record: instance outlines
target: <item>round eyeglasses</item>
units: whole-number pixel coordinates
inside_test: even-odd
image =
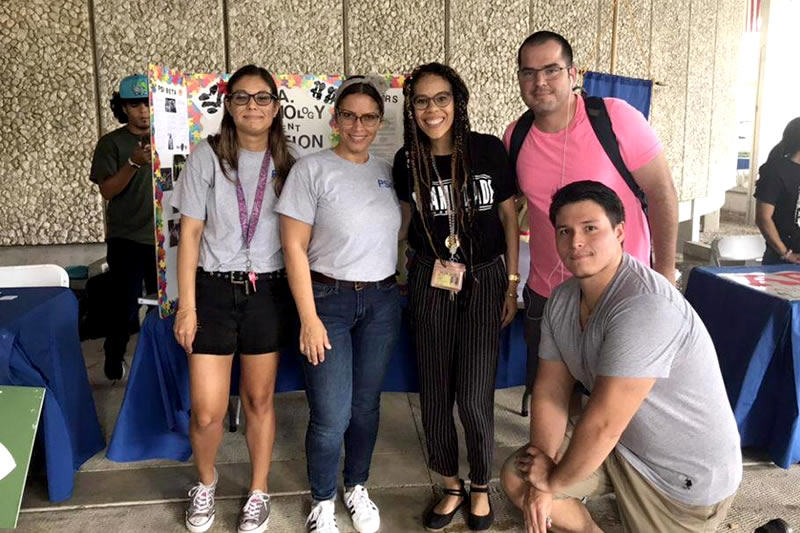
[[[443,108],[450,104],[453,98],[452,92],[443,91],[431,97],[421,95],[417,95],[412,98],[411,102],[414,108],[418,110],[426,110],[432,101],[436,107]]]

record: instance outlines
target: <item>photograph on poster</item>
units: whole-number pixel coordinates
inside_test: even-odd
[[[166,168],[162,167],[159,171],[159,175],[157,179],[161,191],[172,191],[174,187],[173,178],[173,170],[170,168]]]
[[[168,220],[169,244],[169,248],[177,247],[179,239],[180,233],[180,220],[179,219],[175,220]]]
[[[177,112],[177,108],[176,104],[175,99],[171,98],[166,98],[165,101],[165,111],[168,113],[175,113]]]
[[[186,162],[186,156],[182,154],[175,154],[173,158],[172,166],[173,172],[173,181],[177,182],[180,176],[184,169]],[[180,146],[183,148],[183,145]]]

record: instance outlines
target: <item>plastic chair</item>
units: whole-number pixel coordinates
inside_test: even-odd
[[[40,265],[29,265],[0,267],[0,288],[39,287],[69,287],[69,277],[65,269],[60,266],[53,264],[44,264]]]
[[[749,261],[760,263],[766,248],[766,242],[762,235],[758,234],[746,235],[724,236],[718,237],[712,242],[711,249],[711,259],[714,266],[721,266],[726,263],[733,262],[745,263]]]

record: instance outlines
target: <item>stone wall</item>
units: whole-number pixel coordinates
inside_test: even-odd
[[[4,94],[0,101],[0,245],[59,244],[102,241],[103,237],[102,200],[88,178],[92,149],[100,135],[118,127],[107,104],[121,77],[133,72],[144,72],[149,61],[187,70],[232,70],[248,62],[260,63],[275,71],[329,73],[404,72],[425,61],[448,61],[462,74],[472,93],[471,116],[474,129],[499,134],[523,110],[515,79],[517,46],[528,33],[542,28],[558,31],[572,41],[578,68],[607,71],[611,68],[613,4],[605,0],[314,0],[178,0],[170,2],[98,0],[84,1],[5,0],[0,3],[0,65],[4,74]],[[664,143],[681,201],[705,197],[717,182],[727,182],[735,169],[735,94],[739,39],[744,17],[744,0],[628,0],[619,3],[616,73],[653,79],[661,83],[654,90],[651,121]]]

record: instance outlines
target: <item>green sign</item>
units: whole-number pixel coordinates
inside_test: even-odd
[[[15,528],[17,521],[31,455],[45,392],[44,388],[9,386],[0,386],[0,528]]]

